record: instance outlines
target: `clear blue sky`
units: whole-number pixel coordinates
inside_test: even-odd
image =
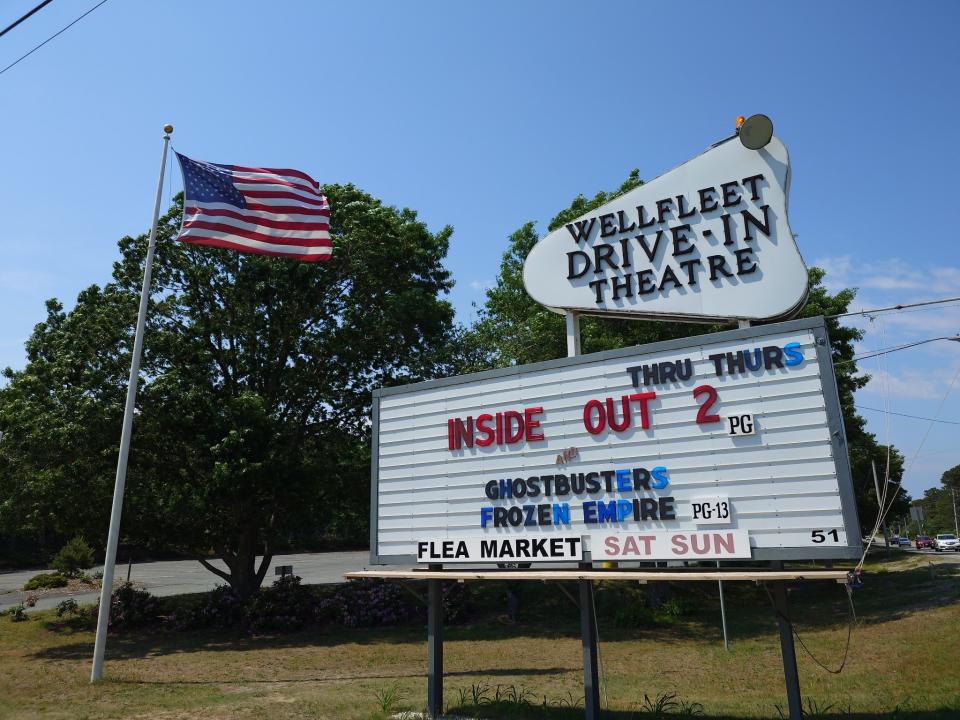
[[[544,224],[576,194],[614,188],[634,166],[650,179],[728,135],[736,114],[767,113],[792,154],[791,224],[807,263],[827,267],[831,287],[858,286],[858,308],[960,295],[960,246],[949,216],[957,202],[960,4],[953,2],[900,3],[514,2],[144,2],[112,0],[0,78],[4,125],[0,148],[0,366],[23,367],[23,343],[53,295],[70,305],[82,286],[108,281],[119,236],[143,232],[149,225],[164,121],[175,124],[174,145],[182,152],[214,162],[300,167],[324,182],[353,182],[391,204],[415,208],[434,230],[451,223],[455,229],[448,263],[457,284],[452,296],[460,320],[468,323],[494,277],[509,234],[528,219]],[[960,345],[941,341],[890,356],[858,399],[863,406],[933,416],[960,364]],[[893,315],[869,324],[864,351],[960,331],[960,307]],[[58,0],[0,40],[0,68],[87,10],[95,0]],[[959,425],[936,424],[908,471],[906,486],[914,495],[937,483],[942,470],[960,463]],[[911,458],[921,445],[928,422],[892,416],[888,437]],[[17,18],[38,0],[7,0],[0,11],[0,26]],[[959,422],[960,387],[955,387],[940,417]],[[888,436],[882,413],[863,410],[882,443]]]

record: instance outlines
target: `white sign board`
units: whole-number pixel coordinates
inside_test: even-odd
[[[375,391],[371,529],[372,563],[486,563],[588,560],[670,560],[852,558],[860,553],[860,537],[826,329],[822,317],[732,331]]]
[[[805,301],[808,285],[807,271],[788,224],[787,207],[790,173],[788,153],[777,137],[759,151],[746,148],[735,138],[719,143],[697,157],[549,233],[536,244],[525,261],[523,278],[527,292],[534,300],[553,309],[587,313],[705,321],[716,319],[780,319],[792,315]]]

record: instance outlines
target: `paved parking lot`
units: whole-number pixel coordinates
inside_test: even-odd
[[[167,596],[208,591],[225,582],[207,570],[196,560],[137,563],[132,564],[130,580],[143,586],[153,594],[159,596]],[[292,565],[294,573],[302,577],[304,584],[325,584],[342,582],[344,572],[363,569],[369,561],[369,553],[365,551],[354,552],[294,554],[274,556],[265,584],[273,581],[275,567],[279,565]],[[28,594],[19,590],[28,579],[43,569],[0,573],[0,610],[24,601]],[[98,592],[73,593],[59,592],[46,595],[38,600],[36,610],[53,607],[66,597],[72,597],[79,603],[94,603],[98,597]],[[121,579],[126,577],[127,565],[117,565],[116,578]],[[226,571],[225,564],[215,560],[214,565]],[[93,569],[102,571],[102,566]]]

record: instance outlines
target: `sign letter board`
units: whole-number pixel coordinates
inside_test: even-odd
[[[814,318],[730,331],[374,391],[373,408],[371,562],[377,564],[583,561],[856,559],[861,546],[843,428],[824,319]]]

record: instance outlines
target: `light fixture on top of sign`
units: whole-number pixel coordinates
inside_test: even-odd
[[[790,173],[788,150],[774,134],[770,118],[761,114],[737,121],[737,132],[681,165],[550,232],[534,246],[525,261],[523,275],[526,289],[531,298],[557,312],[699,322],[786,319],[798,313],[808,293],[808,273],[787,220]]]
[[[773,137],[773,124],[768,116],[761,114],[756,114],[745,120],[740,116],[737,123],[737,134],[744,147],[753,150],[758,150],[769,144]]]

